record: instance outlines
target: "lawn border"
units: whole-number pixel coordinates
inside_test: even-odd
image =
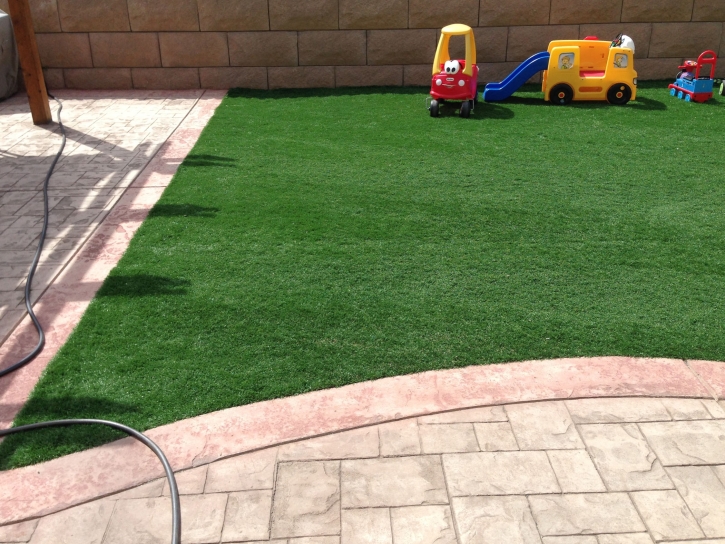
[[[243,453],[327,434],[403,419],[468,408],[535,401],[600,397],[664,397],[725,399],[725,363],[671,359],[612,357],[575,358],[475,366],[392,377],[236,407],[180,421],[150,430],[145,433],[163,449],[176,472]],[[163,476],[162,468],[153,454],[133,439],[128,438],[36,465],[0,472],[0,525],[36,518],[137,486]]]

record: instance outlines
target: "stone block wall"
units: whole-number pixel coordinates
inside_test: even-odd
[[[621,31],[633,37],[637,46],[635,67],[642,79],[673,78],[681,61],[710,48],[722,55],[718,75],[725,75],[725,0],[217,0],[30,0],[39,48],[49,88],[173,89],[243,87],[265,89],[292,87],[331,87],[377,85],[427,85],[440,27],[455,21],[474,26],[481,82],[500,80],[529,55],[545,49],[552,39],[579,38],[591,35],[610,40]],[[7,11],[7,0],[0,0],[0,9]]]

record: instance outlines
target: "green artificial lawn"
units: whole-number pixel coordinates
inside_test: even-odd
[[[624,107],[582,102],[559,108],[545,103],[535,86],[500,104],[480,104],[470,120],[445,112],[440,119],[429,118],[424,101],[427,89],[400,89],[230,92],[59,355],[52,361],[15,424],[58,418],[89,417],[117,420],[142,430],[228,407],[394,375],[469,365],[561,357],[619,355],[725,360],[725,156],[723,146],[725,99],[717,97],[707,104],[685,103],[669,96],[665,82],[641,84],[638,100]],[[12,436],[0,445],[1,468],[17,467],[110,441],[119,435],[104,428],[80,427]]]

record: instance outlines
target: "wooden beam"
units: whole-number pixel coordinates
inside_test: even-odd
[[[30,108],[34,124],[44,124],[52,122],[52,117],[37,46],[36,37],[34,32],[31,13],[28,0],[9,0],[9,9],[17,45],[20,63],[29,100]]]

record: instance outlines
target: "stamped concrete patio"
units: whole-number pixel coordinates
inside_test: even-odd
[[[725,364],[716,362],[602,357],[482,366],[396,377],[233,408],[149,430],[146,434],[162,447],[176,472],[182,496],[182,542],[191,544],[271,542],[294,544],[651,544],[660,542],[725,544]],[[9,426],[47,364],[70,333],[100,285],[198,137],[224,93],[129,92],[63,93],[70,145],[51,186],[51,234],[35,290],[36,310],[48,333],[47,349],[36,361],[0,381],[0,427]],[[128,439],[40,464],[0,473],[0,544],[153,544],[170,542],[170,500],[157,458],[137,442]],[[36,343],[35,333],[20,309],[23,276],[31,261],[40,220],[38,189],[59,140],[56,128],[32,127],[23,98],[0,103],[0,230],[0,302],[0,368],[10,365]]]

